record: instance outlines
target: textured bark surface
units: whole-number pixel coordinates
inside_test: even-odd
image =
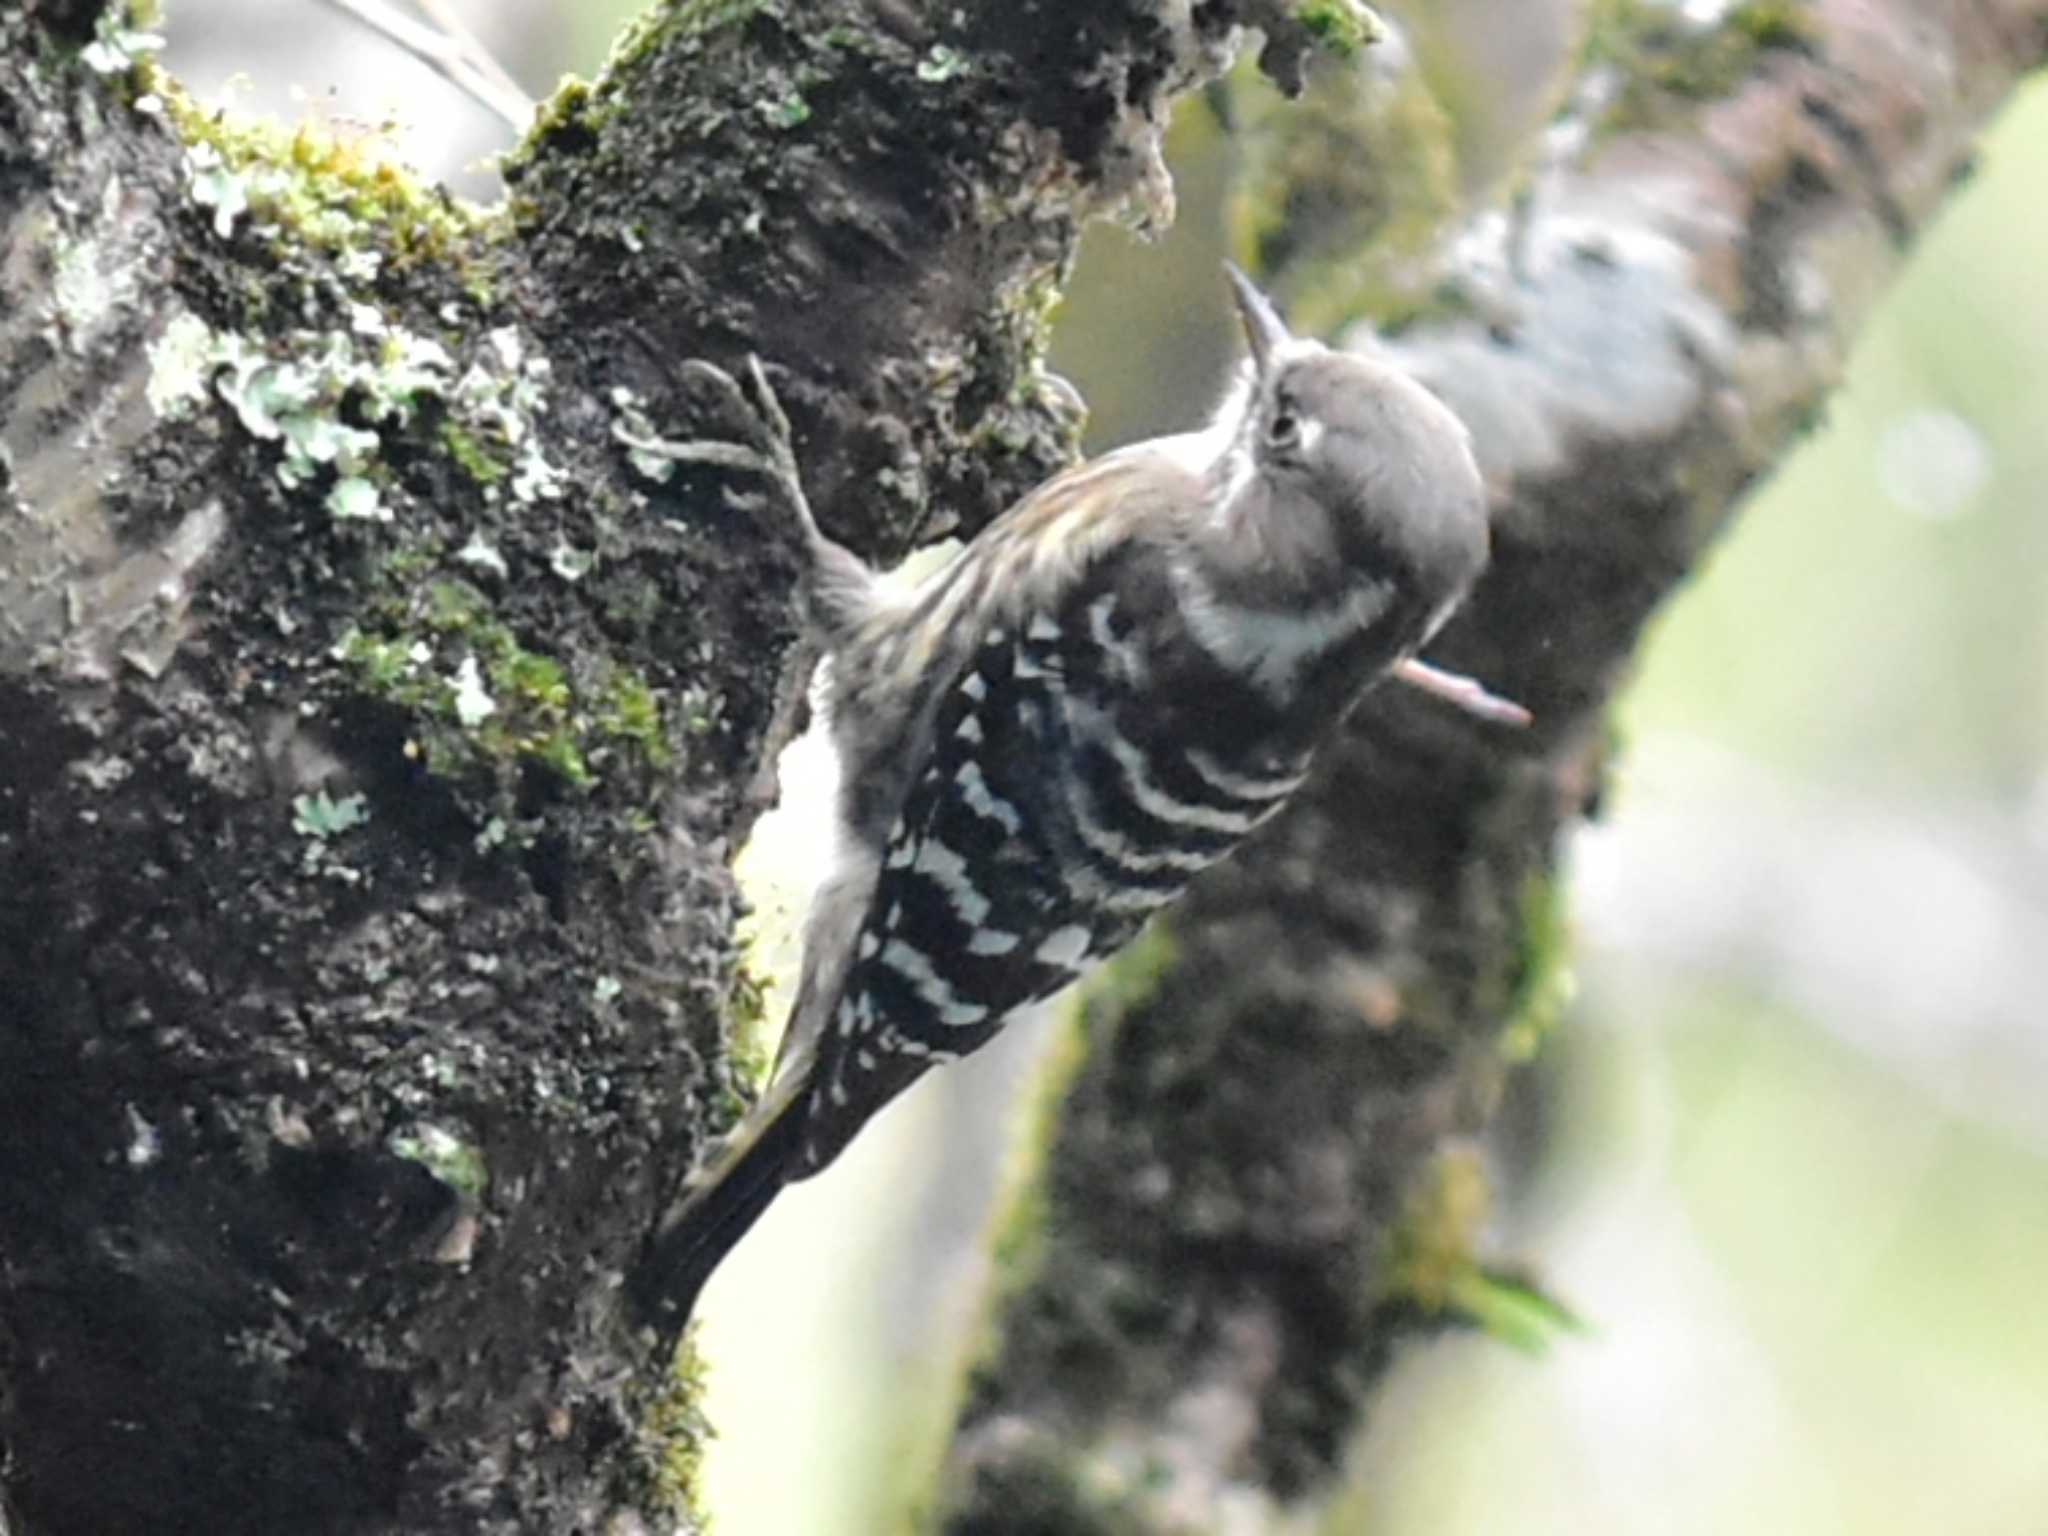
[[[1920,228],[1969,165],[1971,139],[2021,75],[2048,53],[2048,4],[1819,0],[1811,6],[1730,8],[1725,35],[1677,26],[1657,7],[1599,7],[1559,161],[1534,178],[1521,227],[1473,226],[1408,284],[1420,299],[1394,347],[1465,415],[1498,498],[1491,573],[1433,654],[1532,706],[1537,728],[1515,739],[1393,690],[1372,697],[1307,794],[1250,854],[1213,873],[1172,916],[1170,961],[1155,947],[1108,978],[1081,1012],[1083,1065],[1046,1135],[1046,1168],[1010,1227],[1010,1262],[950,1455],[942,1527],[954,1533],[1308,1530],[1393,1350],[1405,1339],[1472,1318],[1465,1304],[1487,1283],[1471,1246],[1485,1205],[1470,1152],[1544,1003],[1543,915],[1559,837],[1595,806],[1605,768],[1604,707],[1654,606],[1685,576],[1739,497],[1821,407],[1855,333]],[[1343,253],[1249,217],[1296,306],[1342,309]],[[1263,155],[1270,174],[1305,178],[1253,189],[1263,208],[1326,208],[1336,156]]]
[[[660,9],[624,42],[604,83],[562,95],[516,159],[505,216],[465,215],[376,162],[374,144],[249,131],[203,118],[145,65],[126,69],[96,7],[42,3],[0,11],[0,1523],[17,1536],[182,1532],[615,1532],[688,1529],[693,1399],[671,1386],[670,1345],[621,1324],[618,1284],[696,1146],[737,1108],[725,1021],[736,982],[728,862],[792,712],[789,561],[705,481],[642,479],[612,435],[626,386],[673,432],[697,426],[662,360],[760,350],[786,391],[825,520],[871,552],[897,552],[944,515],[978,523],[1069,454],[1071,416],[1034,371],[1047,303],[1085,213],[1167,196],[1156,143],[1169,98],[1220,68],[1238,22],[1271,22],[1274,69],[1295,69],[1307,34],[1268,4],[694,3]]]

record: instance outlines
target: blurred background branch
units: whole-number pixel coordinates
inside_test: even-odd
[[[514,134],[523,132],[532,117],[534,103],[455,12],[441,0],[423,6],[424,17],[414,17],[389,0],[322,0],[329,8],[353,18],[376,34],[418,59],[504,123]]]
[[[1738,499],[1812,423],[1909,245],[1970,165],[1975,134],[2043,51],[2048,6],[1595,4],[1571,37],[1562,8],[1478,26],[1457,7],[1415,8],[1426,46],[1384,50],[1358,71],[1324,70],[1301,107],[1231,98],[1243,165],[1226,218],[1235,246],[1315,328],[1393,352],[1459,407],[1498,492],[1494,569],[1440,652],[1536,710],[1534,742],[1503,741],[1395,698],[1371,700],[1315,790],[1252,855],[1204,883],[1166,926],[1170,942],[1117,969],[1082,1006],[1073,1087],[1042,1132],[1045,1167],[1008,1217],[988,1333],[948,1456],[946,1530],[1305,1530],[1324,1517],[1401,1342],[1462,1324],[1510,1332],[1545,1304],[1500,1265],[1475,1138],[1496,1119],[1510,1066],[1542,1039],[1557,1011],[1557,840],[1601,799],[1610,770],[1609,704],[1654,607],[1689,573]],[[1447,80],[1507,81],[1491,121],[1513,123],[1555,88],[1563,107],[1509,178],[1507,205],[1468,197],[1500,172],[1467,171],[1441,95]],[[1708,911],[1727,825],[1699,822],[1697,856],[1658,860],[1627,912]],[[1806,836],[1777,873],[1828,906],[1828,843]],[[1572,58],[1552,87],[1539,66],[1496,74],[1503,36],[1525,61]],[[1783,829],[1760,810],[1741,824],[1742,845]],[[1883,841],[1866,825],[1843,832],[1870,858]]]

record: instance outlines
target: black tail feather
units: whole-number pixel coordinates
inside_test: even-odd
[[[744,1128],[723,1156],[697,1180],[650,1239],[628,1281],[629,1296],[641,1322],[670,1334],[688,1322],[705,1282],[770,1205],[788,1179],[789,1166],[803,1148],[804,1116],[800,1099],[780,1106],[752,1135]]]

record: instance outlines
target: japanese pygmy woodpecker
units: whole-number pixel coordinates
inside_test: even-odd
[[[748,441],[652,445],[670,457],[763,476],[804,561],[803,600],[830,670],[820,690],[839,767],[836,857],[807,914],[798,997],[765,1098],[669,1213],[641,1269],[643,1307],[672,1321],[686,1316],[702,1283],[784,1184],[823,1170],[868,1120],[933,1066],[966,1054],[1125,945],[1146,920],[1283,807],[1359,697],[1390,674],[1495,720],[1516,721],[1516,707],[1415,657],[1477,579],[1489,553],[1486,499],[1463,424],[1434,395],[1398,369],[1291,335],[1271,303],[1234,268],[1229,274],[1251,353],[1234,390],[1206,430],[1132,444],[1057,475],[1016,504],[907,596],[889,595],[861,559],[819,532],[801,489],[787,422],[756,361],[746,389],[708,363],[685,366],[746,424]]]

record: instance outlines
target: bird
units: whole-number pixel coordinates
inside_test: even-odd
[[[681,365],[741,430],[731,441],[628,441],[640,450],[757,479],[799,555],[802,615],[824,658],[817,692],[838,769],[832,857],[805,918],[797,994],[765,1094],[655,1225],[631,1282],[644,1318],[681,1325],[711,1274],[784,1186],[824,1171],[878,1111],[936,1066],[962,1057],[1125,946],[1147,920],[1278,812],[1309,776],[1315,756],[1369,688],[1392,676],[1495,723],[1526,724],[1526,712],[1472,680],[1428,665],[1417,654],[1471,590],[1489,556],[1487,500],[1465,425],[1435,394],[1395,366],[1292,334],[1272,301],[1235,266],[1225,266],[1248,354],[1206,428],[1131,444],[1056,474],[1003,513],[911,592],[894,594],[859,556],[821,532],[805,496],[790,425],[756,356],[743,383],[708,360]]]

